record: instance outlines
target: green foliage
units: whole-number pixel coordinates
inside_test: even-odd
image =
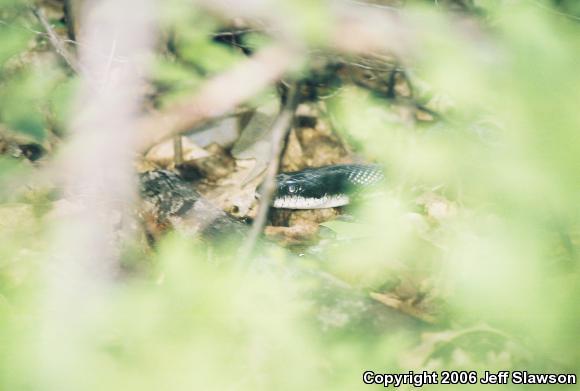
[[[39,142],[45,138],[46,128],[44,111],[48,108],[47,101],[56,85],[59,75],[59,71],[51,72],[37,68],[36,69],[26,70],[14,75],[1,86],[0,93],[0,100],[3,104],[0,108],[0,119],[13,130],[29,135]]]
[[[457,106],[447,115],[444,130],[437,128],[424,132],[414,130],[392,121],[388,108],[358,90],[338,97],[332,108],[339,121],[367,152],[386,163],[392,181],[389,185],[391,193],[372,206],[372,216],[393,197],[397,200],[408,198],[399,212],[413,211],[413,193],[409,186],[444,186],[448,195],[463,204],[463,213],[444,222],[435,248],[429,252],[441,269],[440,283],[452,289],[447,301],[466,317],[479,316],[516,332],[523,329],[568,357],[576,355],[567,348],[575,332],[570,323],[570,307],[564,304],[562,294],[552,286],[570,278],[562,270],[576,267],[578,242],[580,146],[576,132],[580,124],[580,118],[573,104],[580,98],[576,66],[580,61],[577,25],[521,5],[496,10],[499,16],[494,22],[494,40],[475,47],[452,31],[441,16],[422,11],[415,15],[423,26],[430,25],[438,34],[426,37],[421,66],[422,72],[438,91],[444,91]],[[400,233],[400,220],[382,212],[377,230],[386,233],[371,248],[367,241],[347,254],[387,254],[375,258],[374,264],[385,266],[388,259],[412,261],[424,255],[417,244],[408,245],[409,235]],[[555,262],[549,249],[563,246],[562,240],[569,242],[567,254]],[[377,267],[368,274],[368,262],[361,267],[366,275],[378,272]],[[478,126],[492,117],[496,126]],[[386,238],[394,239],[385,248],[383,244]],[[554,228],[559,234],[548,234]]]
[[[329,17],[327,10],[328,5],[325,1],[319,0],[295,0],[297,1],[282,2],[280,15],[285,15],[284,21],[292,20],[292,22],[289,27],[294,34],[313,45],[323,45],[328,44],[329,35],[331,34],[333,21]]]
[[[179,62],[174,61],[165,57],[160,57],[155,59],[151,73],[152,79],[163,93],[161,104],[168,104],[184,96],[192,93],[204,80],[201,75],[185,65]]]
[[[74,301],[91,289],[79,286],[60,299],[76,305],[56,311],[47,280],[52,261],[54,227],[43,224],[36,201],[47,196],[18,199],[12,195],[13,180],[24,175],[24,168],[6,157],[0,162],[0,390],[102,389],[121,390],[194,389],[362,389],[362,371],[406,372],[411,369],[505,369],[518,366],[545,372],[554,368],[576,371],[580,357],[577,344],[579,321],[580,180],[580,129],[579,24],[568,16],[578,11],[575,1],[545,2],[475,2],[486,16],[489,31],[461,30],[442,7],[406,9],[417,29],[418,48],[410,79],[428,85],[421,97],[427,103],[450,102],[437,125],[418,126],[401,120],[397,106],[350,85],[326,103],[334,126],[359,147],[358,153],[387,166],[387,180],[380,192],[359,205],[356,223],[332,221],[323,225],[334,233],[299,257],[279,248],[262,246],[251,263],[255,267],[243,275],[236,268],[235,249],[216,249],[173,235],[159,243],[155,255],[130,254],[144,264],[145,273],[120,277],[98,301]],[[245,55],[211,40],[221,23],[184,2],[171,0],[162,8],[162,32],[173,45],[155,58],[151,76],[163,105],[195,89],[209,77],[235,66]],[[64,127],[76,81],[37,63],[0,70],[0,123],[42,141],[47,132],[49,118]],[[295,270],[305,270],[345,281],[366,300],[372,295],[382,307],[376,318],[408,316],[422,326],[403,330],[395,325],[373,330],[374,322],[357,323],[313,294],[322,282],[301,277]],[[323,1],[279,1],[291,31],[314,47],[325,46],[334,21],[326,16]],[[0,23],[0,67],[22,53],[32,39],[29,32]],[[353,312],[372,313],[371,305],[348,300],[342,306]],[[247,38],[250,46],[264,45],[269,39],[254,32]],[[0,6],[13,6],[18,2],[0,0]],[[551,12],[535,4],[557,6]],[[52,284],[70,287],[64,279]],[[421,331],[436,322],[428,334]]]
[[[15,29],[9,26],[3,25],[0,24],[0,66],[3,66],[5,62],[13,56],[21,51],[25,46],[27,42],[30,37],[30,34],[20,30]]]
[[[198,71],[210,75],[228,68],[244,57],[240,51],[213,42],[212,38],[218,31],[218,22],[196,10],[196,8],[189,6],[183,8],[185,3],[177,4],[175,9],[167,11],[166,28],[172,36],[174,50],[178,58]],[[180,12],[179,16],[175,11]]]
[[[6,21],[12,21],[19,20],[22,13],[22,2],[19,0],[0,0],[0,69],[4,66],[6,61],[15,55],[20,53],[25,47],[31,36],[32,32],[8,22]]]
[[[18,132],[37,142],[42,142],[46,135],[48,114],[51,107],[49,102],[55,86],[62,81],[64,73],[49,60],[38,55],[34,52],[35,38],[33,29],[26,27],[30,24],[31,13],[21,1],[3,1],[0,6],[0,121],[12,131]]]
[[[58,344],[59,353],[23,349],[10,360],[0,360],[0,384],[7,389],[26,387],[45,389],[81,382],[87,390],[105,387],[130,389],[151,390],[170,384],[176,389],[271,388],[291,390],[333,384],[346,389],[358,384],[359,372],[367,365],[384,360],[381,351],[400,349],[403,343],[389,339],[375,340],[373,344],[359,345],[364,339],[340,339],[327,348],[321,345],[309,319],[311,303],[301,298],[299,281],[284,281],[271,274],[250,274],[243,276],[226,267],[217,268],[208,262],[206,249],[181,238],[169,237],[160,246],[154,281],[129,280],[116,290],[107,305],[91,315],[81,335],[68,324],[60,322],[61,331],[70,336]],[[9,346],[24,346],[31,333],[47,339],[41,323],[35,331],[30,328],[36,319],[19,315],[42,312],[43,297],[39,296],[33,300],[21,302],[5,315],[0,336],[12,335]],[[17,371],[32,364],[40,369],[35,377],[24,377]],[[67,367],[57,376],[43,376],[46,368]],[[64,352],[72,352],[75,356],[84,358],[83,362],[68,362]],[[52,357],[52,362],[35,362],[34,353]],[[100,374],[99,379],[85,377],[88,370]],[[273,255],[280,262],[284,262],[282,254]]]
[[[554,13],[558,15],[567,17],[572,20],[579,21],[580,19],[580,5],[577,1],[571,0],[553,0],[547,3],[543,8]]]
[[[47,95],[48,103],[49,119],[53,122],[55,129],[62,132],[66,129],[66,125],[70,119],[73,112],[73,106],[72,104],[75,93],[78,87],[78,80],[74,77],[70,77],[65,79],[58,77],[50,87],[51,89]]]

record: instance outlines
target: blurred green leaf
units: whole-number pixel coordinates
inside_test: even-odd
[[[39,69],[21,71],[19,74],[14,76],[0,87],[0,101],[2,101],[0,108],[0,119],[3,121],[12,129],[30,136],[35,140],[42,141],[45,136],[46,126],[44,118],[45,114],[43,111],[48,108],[47,100],[55,87],[57,82],[62,74],[57,71],[51,72],[42,71]]]
[[[74,78],[70,78],[56,84],[54,88],[49,95],[49,106],[51,111],[54,115],[54,120],[60,129],[66,129],[66,126],[73,113],[73,106],[74,108],[73,99],[78,87],[78,79]]]
[[[320,225],[326,227],[335,232],[337,236],[336,239],[339,240],[349,240],[356,239],[368,236],[368,225],[342,221],[335,220],[331,221],[328,221]]]
[[[317,0],[295,0],[283,2],[281,6],[285,15],[293,22],[289,24],[290,29],[298,36],[302,38],[311,45],[315,46],[327,44],[331,34],[333,22],[328,11],[329,4],[325,1]]]
[[[2,67],[7,60],[18,53],[26,47],[26,44],[30,38],[31,34],[26,30],[15,28],[14,26],[8,25],[0,24],[0,67]]]
[[[152,79],[163,93],[161,97],[162,105],[178,100],[181,97],[191,94],[204,80],[201,75],[183,64],[169,59],[159,57],[154,61],[152,72]]]

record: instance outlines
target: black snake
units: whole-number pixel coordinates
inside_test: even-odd
[[[380,182],[384,177],[383,171],[379,165],[357,164],[341,164],[315,168],[308,168],[298,172],[284,173],[279,174],[276,179],[276,192],[271,205],[276,208],[295,209],[312,209],[336,207],[348,204],[352,194],[363,188]]]
[[[140,174],[140,192],[145,204],[145,213],[153,218],[156,224],[162,226],[172,226],[178,229],[207,234],[213,236],[229,233],[244,234],[246,224],[205,200],[193,187],[176,173],[165,170],[153,170]],[[377,165],[355,164],[345,164],[306,169],[298,172],[282,173],[276,177],[276,190],[272,203],[273,208],[298,209],[311,209],[337,207],[348,204],[352,194],[367,186],[380,182],[384,176],[382,169]]]

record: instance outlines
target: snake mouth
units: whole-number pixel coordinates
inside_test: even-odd
[[[284,209],[313,209],[330,208],[342,206],[349,204],[350,200],[349,196],[345,194],[339,194],[337,195],[325,195],[321,197],[308,197],[287,195],[287,196],[276,197],[273,202],[273,207]]]

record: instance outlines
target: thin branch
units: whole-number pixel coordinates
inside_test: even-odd
[[[173,137],[173,144],[174,160],[174,164],[176,167],[182,164],[183,164],[183,148],[182,137],[181,135],[177,135]]]
[[[296,108],[299,102],[299,87],[295,82],[290,88],[285,106],[281,110],[273,126],[271,142],[271,152],[270,161],[266,171],[266,176],[262,186],[262,194],[257,214],[244,246],[240,249],[239,258],[242,263],[243,267],[247,266],[250,257],[254,249],[259,236],[265,225],[269,208],[276,186],[275,179],[279,168],[284,141],[292,126]]]
[[[81,67],[74,55],[71,54],[66,47],[63,40],[58,36],[48,21],[42,9],[38,7],[31,7],[31,10],[35,16],[41,24],[45,30],[48,36],[50,42],[53,47],[71,69],[78,74],[81,72]]]
[[[273,82],[281,78],[296,61],[296,51],[286,46],[273,46],[262,50],[255,55],[237,65],[232,69],[208,81],[196,95],[161,112],[150,115],[141,121],[141,130],[138,141],[137,150],[142,153],[146,152],[153,146],[175,135],[186,132],[202,125],[235,109],[236,107],[254,96]]]

